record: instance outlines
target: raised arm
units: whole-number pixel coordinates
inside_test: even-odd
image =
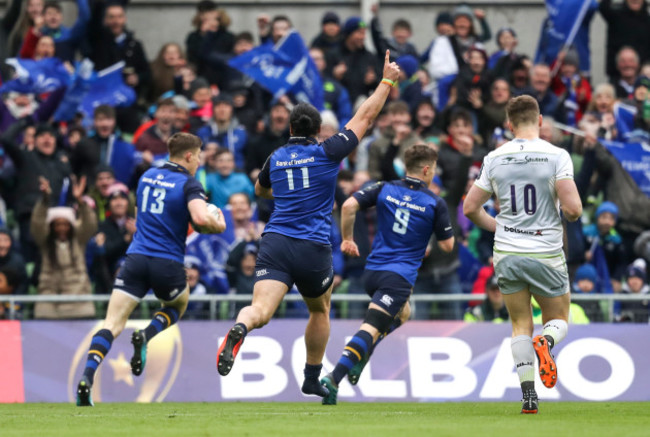
[[[575,183],[573,179],[560,179],[562,180],[557,180],[555,186],[557,195],[560,201],[560,205],[561,209],[568,221],[573,222],[579,219],[582,213],[582,203]]]
[[[388,49],[385,54],[385,60],[383,72],[383,78],[375,91],[361,106],[351,120],[347,123],[346,128],[354,132],[359,141],[363,138],[368,128],[377,116],[383,107],[386,100],[389,94],[393,83],[397,81],[399,77],[400,70],[396,63],[390,61],[390,52]]]

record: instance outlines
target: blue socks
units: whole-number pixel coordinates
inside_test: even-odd
[[[114,338],[111,332],[106,329],[101,329],[96,333],[92,339],[88,354],[86,365],[83,375],[86,377],[91,385],[94,383],[94,377],[97,369],[106,356],[110,349]]]
[[[360,361],[367,354],[373,343],[373,338],[371,334],[365,331],[361,330],[357,332],[344,349],[343,353],[332,374],[335,383],[338,384],[347,374],[352,367]]]
[[[177,309],[170,307],[163,307],[156,312],[151,322],[144,331],[145,341],[148,342],[156,335],[165,329],[177,322],[180,316],[179,312]]]

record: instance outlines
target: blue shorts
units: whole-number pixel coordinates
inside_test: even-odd
[[[409,299],[412,291],[412,285],[403,277],[396,273],[388,271],[376,271],[366,269],[364,273],[364,283],[367,294],[372,298],[372,302],[387,311],[391,316],[395,317]]]
[[[143,298],[151,288],[154,292],[155,296],[162,301],[169,302],[180,296],[186,287],[186,273],[183,264],[173,260],[139,254],[128,254],[115,280],[114,289],[124,292],[139,300]]]
[[[330,245],[324,244],[302,239],[298,239],[275,233],[265,233],[262,238],[256,264],[256,281],[272,279],[282,282],[290,288],[295,284],[303,297],[310,298],[315,298],[320,296],[328,290],[333,281],[332,250]]]

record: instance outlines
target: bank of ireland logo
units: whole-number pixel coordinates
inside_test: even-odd
[[[403,198],[404,201],[409,202],[412,200],[412,197],[408,195],[404,195]]]
[[[138,402],[159,402],[163,401],[173,386],[180,368],[182,356],[182,340],[180,330],[177,324],[173,325],[156,336],[156,340],[149,344],[147,350],[147,364],[142,375],[137,377],[132,374],[130,365],[133,349],[128,339],[132,330],[137,329],[144,329],[151,322],[148,320],[133,320],[128,322],[122,335],[114,342],[108,355],[103,361],[96,375],[92,393],[94,401],[99,402],[105,401]],[[69,371],[67,392],[69,401],[74,402],[76,398],[76,385],[82,374],[86,363],[87,353],[92,337],[102,326],[103,322],[98,321],[88,332],[76,349]]]
[[[291,153],[291,159],[296,159],[298,157],[298,153]]]

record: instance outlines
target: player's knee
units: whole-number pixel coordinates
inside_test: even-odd
[[[364,321],[364,323],[368,324],[378,330],[379,333],[383,333],[387,332],[393,321],[393,317],[389,314],[379,310],[373,308],[369,308],[367,312]]]
[[[410,318],[411,314],[411,308],[409,302],[406,302],[399,314],[398,316],[402,324],[403,323],[404,323]]]

